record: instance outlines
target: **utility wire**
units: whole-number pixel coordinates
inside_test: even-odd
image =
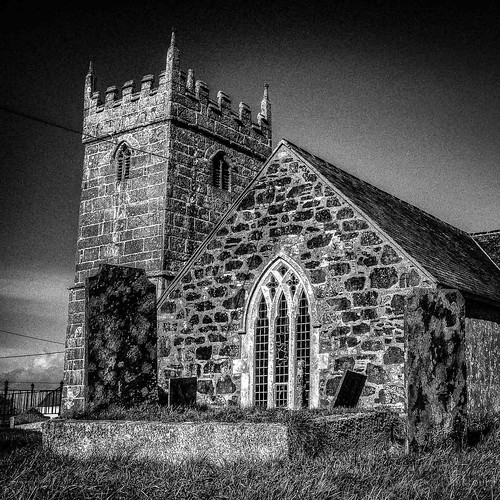
[[[8,380],[9,384],[28,384],[32,383],[37,384],[41,383],[48,384],[60,384],[60,382],[46,381],[35,381],[37,380],[31,381],[14,381]]]
[[[64,351],[55,351],[57,352],[39,353],[31,354],[19,355],[5,356],[1,356],[0,359],[20,358],[25,357],[37,356],[41,356],[57,354],[64,353]]]
[[[9,113],[28,119],[61,129],[65,131],[80,135],[83,135],[90,138],[100,140],[104,142],[110,143],[114,145],[119,145],[113,140],[107,139],[102,137],[98,137],[88,133],[70,128],[66,126],[29,114],[15,110],[3,105],[0,105],[0,111],[8,112]],[[154,152],[148,151],[138,148],[129,145],[130,149],[147,154],[161,158],[168,161],[167,157]]]
[[[63,345],[66,345],[62,342],[54,341],[53,340],[45,339],[27,335],[22,334],[4,330],[0,328],[0,332],[8,334],[26,338],[33,339],[46,342]]]
[[[66,126],[29,114],[15,110],[3,105],[0,105],[0,111],[6,112],[31,120],[50,126],[58,128],[68,132],[89,137],[93,139],[97,139],[117,146],[118,144],[113,140],[95,136],[91,134],[85,133],[82,131],[76,130]],[[160,158],[164,160],[169,160],[166,156],[160,154],[145,150],[129,145],[130,149]],[[135,216],[147,225],[149,222],[145,220],[140,216]],[[8,333],[15,335],[24,336],[19,334],[15,334],[12,332],[3,332]],[[63,345],[65,343],[54,342]],[[27,337],[31,339],[35,337]],[[41,341],[45,339],[37,339]],[[53,342],[53,341],[46,340],[49,342]]]

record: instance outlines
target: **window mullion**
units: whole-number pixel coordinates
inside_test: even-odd
[[[275,379],[274,375],[275,371],[275,356],[276,350],[275,346],[276,328],[276,300],[273,300],[272,307],[268,308],[269,336],[269,352],[268,357],[269,361],[268,366],[268,408],[275,408]]]
[[[296,408],[301,406],[297,405],[296,396],[297,367],[296,362],[297,343],[296,340],[296,310],[292,303],[288,306],[289,330],[289,381],[290,379],[289,388],[289,408]]]

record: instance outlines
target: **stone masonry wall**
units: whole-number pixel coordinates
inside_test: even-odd
[[[344,370],[348,368],[366,372],[368,379],[361,398],[361,405],[390,404],[402,407],[404,403],[404,297],[414,286],[429,287],[435,286],[362,216],[283,146],[275,154],[267,169],[209,244],[200,259],[189,268],[161,308],[159,322],[159,382],[168,377],[198,376],[199,401],[222,403],[239,401],[241,367],[240,356],[240,334],[246,330],[242,319],[249,291],[266,267],[280,253],[288,256],[298,264],[308,278],[314,291],[316,310],[312,318],[313,331],[319,336],[320,405],[325,406],[331,403]]]
[[[167,269],[175,273],[205,238],[214,225],[258,172],[263,162],[271,154],[271,125],[259,114],[259,125],[252,122],[250,110],[244,103],[240,103],[240,113],[236,114],[231,108],[231,102],[226,94],[219,92],[217,103],[209,99],[209,88],[202,82],[198,81],[196,87],[190,88],[181,72],[179,92],[173,92],[171,107],[172,124],[170,145],[171,149],[166,200],[165,241],[165,264]],[[231,170],[230,191],[212,186],[212,158],[218,151],[223,151]],[[265,105],[270,115],[270,104],[266,101]]]
[[[465,323],[466,347],[467,381],[468,415],[472,419],[477,418],[490,417],[499,413],[500,409],[500,323],[486,320],[471,318],[466,318]]]
[[[120,136],[120,140],[126,140],[133,147],[129,179],[118,184],[113,156],[116,147],[113,143],[105,141],[86,145],[85,151],[77,246],[75,284],[69,291],[68,324],[66,342],[64,402],[76,400],[83,405],[84,324],[85,320],[85,280],[96,272],[99,266],[104,263],[144,268],[155,276],[161,269],[163,237],[162,233],[166,162],[161,158],[142,152],[146,150],[163,151],[166,147],[166,130],[164,125],[156,124]]]
[[[251,179],[271,150],[270,102],[263,101],[256,123],[252,122],[250,108],[241,102],[238,116],[231,109],[231,103],[226,95],[219,91],[217,102],[209,100],[209,88],[201,81],[194,82],[192,70],[187,75],[180,70],[178,50],[172,42],[167,55],[166,70],[160,74],[157,88],[152,75],[143,76],[139,92],[135,92],[133,80],[126,82],[119,97],[117,87],[108,87],[103,103],[97,90],[94,69],[90,67],[85,86],[83,139],[85,149],[76,262],[75,284],[70,291],[65,363],[64,406],[83,405],[85,280],[104,263],[144,268],[161,293],[165,278],[170,279],[209,232],[217,219]],[[210,156],[220,150],[226,151],[233,170],[231,193],[210,187]],[[125,140],[132,152],[129,180],[118,182],[114,157],[117,146]]]

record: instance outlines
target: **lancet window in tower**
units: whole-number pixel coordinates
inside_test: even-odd
[[[256,406],[297,408],[309,406],[310,396],[311,320],[309,303],[304,284],[292,268],[285,262],[280,260],[261,278],[255,301],[251,302],[249,306],[254,313],[253,331],[249,333],[254,335],[253,388],[253,401]]]
[[[230,167],[227,161],[226,161],[224,152],[219,152],[213,157],[212,162],[212,174],[213,186],[229,191],[230,189]]]
[[[115,157],[116,163],[117,181],[121,182],[129,178],[130,172],[131,157],[131,153],[130,148],[124,143],[118,147]]]

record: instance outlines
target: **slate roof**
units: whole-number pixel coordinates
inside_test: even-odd
[[[500,230],[496,230],[494,231],[471,233],[471,235],[474,239],[484,249],[497,265],[500,265]]]
[[[360,209],[378,226],[437,280],[439,284],[445,287],[454,288],[500,303],[500,270],[486,254],[469,234],[444,222],[416,207],[393,196],[315,156],[288,141],[282,141],[295,153],[316,170]]]

